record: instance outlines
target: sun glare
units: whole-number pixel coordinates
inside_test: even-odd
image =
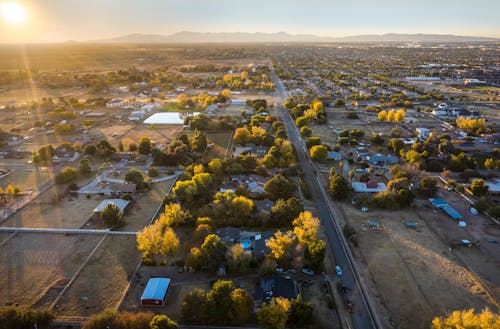
[[[24,22],[26,18],[25,10],[24,9],[19,3],[11,2],[7,2],[5,3],[1,3],[1,12],[4,19],[8,24],[16,25],[20,24]]]

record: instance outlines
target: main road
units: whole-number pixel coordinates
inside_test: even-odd
[[[293,144],[296,150],[298,161],[305,173],[304,178],[308,185],[311,193],[312,199],[315,201],[320,219],[325,229],[331,251],[337,265],[341,266],[343,270],[342,280],[344,285],[350,288],[350,291],[346,294],[344,298],[352,300],[354,304],[353,312],[351,316],[351,321],[356,329],[382,329],[382,326],[373,307],[373,302],[370,297],[366,292],[366,288],[360,279],[356,265],[353,260],[353,256],[343,235],[341,227],[334,217],[337,211],[326,192],[322,181],[319,175],[319,169],[317,165],[311,161],[307,149],[293,120],[288,111],[280,103],[279,108],[279,113],[286,127],[289,139]],[[285,90],[280,80],[277,76],[271,64],[271,76],[279,93],[283,102],[286,97]]]

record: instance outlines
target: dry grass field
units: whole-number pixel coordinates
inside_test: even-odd
[[[0,297],[3,306],[11,305],[28,306],[33,305],[46,306],[50,305],[50,299],[55,298],[58,287],[61,283],[71,278],[76,270],[96,245],[99,238],[99,236],[50,234],[18,234],[8,239],[3,237],[0,246]]]
[[[140,254],[136,247],[136,241],[135,236],[110,236],[105,237],[103,242],[92,256],[87,264],[79,274],[74,282],[62,297],[54,309],[59,315],[68,316],[88,316],[99,312],[107,308],[114,308],[120,300],[128,283],[128,281],[136,267],[140,258]]]
[[[387,309],[390,316],[389,320],[396,328],[427,328],[434,315],[447,313],[453,310],[472,308],[481,309],[487,306],[495,308],[481,283],[466,268],[462,266],[448,250],[448,246],[443,243],[413,211],[385,211],[371,210],[367,213],[363,213],[349,204],[342,206],[349,224],[356,229],[359,241],[359,257],[377,287],[380,300]],[[418,222],[417,229],[411,229],[404,226],[404,221]],[[381,229],[371,229],[368,224],[371,221],[376,221],[381,225]]]

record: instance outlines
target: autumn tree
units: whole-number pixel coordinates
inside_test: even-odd
[[[209,234],[205,239],[201,247],[201,250],[204,256],[204,258],[208,266],[213,270],[223,264],[227,250],[226,244],[220,241],[220,237],[215,234]]]
[[[437,317],[433,319],[431,329],[493,329],[500,328],[500,315],[492,312],[486,308],[479,313],[475,313],[474,309],[465,310],[452,312],[448,317]]]
[[[284,199],[278,199],[275,204],[271,210],[271,220],[273,224],[280,225],[290,225],[295,218],[304,210],[302,202],[298,198],[293,197],[286,200]]]
[[[324,161],[327,159],[328,153],[328,149],[326,146],[322,145],[314,145],[310,150],[310,154],[311,158],[317,161]]]
[[[299,244],[306,246],[313,243],[317,241],[317,237],[319,226],[319,219],[313,216],[311,212],[305,211],[300,213],[296,219],[292,223],[294,227],[293,233],[294,233],[298,240]]]
[[[386,121],[387,119],[387,112],[384,110],[383,110],[379,112],[378,115],[378,120],[381,121]]]
[[[277,231],[274,236],[270,238],[266,244],[267,247],[270,248],[270,254],[279,264],[284,265],[288,264],[290,257],[291,250],[294,243],[294,238],[292,232],[290,231],[283,233],[281,231]]]
[[[403,122],[405,117],[405,111],[404,109],[400,109],[396,112],[395,117],[395,121],[399,122]]]
[[[419,185],[418,189],[419,193],[426,197],[433,197],[436,193],[438,190],[438,180],[434,177],[429,176],[425,176],[420,179]]]
[[[287,199],[292,196],[296,189],[295,185],[287,179],[281,174],[278,174],[266,182],[264,189],[266,193],[270,198],[274,200],[283,199]]]
[[[264,329],[284,329],[286,325],[288,318],[288,309],[283,305],[287,304],[279,300],[279,296],[278,298],[274,298],[268,303],[263,303],[257,314],[258,319],[260,327]]]
[[[152,149],[152,143],[149,137],[141,137],[139,141],[138,148],[139,153],[145,155],[147,155],[151,153]]]
[[[488,186],[483,179],[476,179],[472,181],[470,186],[471,190],[474,195],[474,196],[479,197],[485,196],[488,192],[489,188]]]

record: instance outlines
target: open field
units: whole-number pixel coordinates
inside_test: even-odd
[[[30,203],[21,210],[1,224],[4,226],[27,227],[52,228],[80,228],[88,219],[92,215],[93,209],[105,198],[98,196],[92,196],[89,200],[83,195],[72,197],[57,198],[61,191],[59,186],[53,186],[48,190]]]
[[[53,173],[45,171],[38,171],[32,170],[30,165],[27,171],[24,165],[14,166],[4,165],[3,168],[8,168],[14,170],[9,175],[0,180],[0,185],[3,189],[10,184],[14,186],[19,186],[21,189],[21,191],[35,190],[42,185],[54,177]]]
[[[54,295],[53,285],[57,289],[61,282],[69,279],[95,246],[99,238],[98,236],[76,235],[70,236],[58,234],[17,234],[0,245],[0,297],[2,301],[2,306],[12,305],[27,306],[33,305],[47,293]],[[48,304],[40,303],[46,306]]]
[[[380,301],[388,310],[391,323],[399,328],[426,328],[434,316],[448,313],[453,310],[472,308],[480,309],[489,306],[495,309],[481,284],[467,269],[462,266],[448,250],[448,246],[441,241],[413,211],[384,211],[372,210],[365,214],[350,205],[341,205],[349,223],[356,229],[359,241],[359,257],[366,267],[378,289]],[[418,222],[418,229],[412,229],[405,227],[403,221]],[[381,225],[381,229],[370,229],[368,223],[375,220]]]
[[[56,312],[61,315],[72,316],[88,316],[99,312],[107,308],[112,308],[117,305],[140,258],[140,254],[137,249],[135,236],[106,236],[103,242],[92,256],[87,264],[79,274],[74,282],[62,297],[60,301],[55,308]]]
[[[167,140],[171,140],[178,132],[182,128],[178,125],[163,125],[152,128],[145,125],[125,125],[117,131],[116,128],[121,126],[114,126],[100,129],[113,146],[117,147],[119,142],[121,141],[126,151],[131,143],[138,143],[141,137],[147,137],[158,144],[165,144]],[[118,133],[119,135],[115,137],[110,136],[114,133]]]

